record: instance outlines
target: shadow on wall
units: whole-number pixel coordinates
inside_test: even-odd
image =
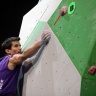
[[[23,87],[24,79],[24,74],[28,72],[30,69],[31,67],[32,69],[32,65],[33,67],[40,58],[41,54],[43,50],[46,45],[45,43],[43,46],[42,44],[42,46],[35,56],[31,58],[30,57],[28,62],[27,59],[22,66],[20,72],[18,83],[17,88],[17,95],[15,96],[22,96]],[[32,71],[32,70],[28,73],[30,74]],[[26,79],[25,81],[27,81]]]

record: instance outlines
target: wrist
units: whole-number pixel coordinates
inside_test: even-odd
[[[45,43],[41,40],[40,42],[39,40],[40,46],[41,46]]]

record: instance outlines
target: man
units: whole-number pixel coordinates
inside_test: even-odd
[[[1,46],[5,53],[5,56],[1,58],[0,59],[0,96],[14,96],[16,94],[16,90],[18,78],[20,69],[22,62],[26,60],[27,58],[31,57],[37,53],[40,48],[43,44],[47,44],[49,41],[51,37],[51,36],[50,32],[45,31],[45,33],[44,31],[41,37],[41,40],[37,42],[34,46],[32,46],[26,50],[22,53],[21,51],[21,47],[19,42],[20,38],[18,37],[13,37],[9,38],[3,42],[2,46]]]

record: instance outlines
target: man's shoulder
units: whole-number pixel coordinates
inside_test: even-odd
[[[0,58],[0,62],[8,60],[13,56],[11,55],[7,55],[5,56],[4,56]]]
[[[8,62],[11,57],[11,55],[5,55],[7,56],[2,56],[4,57],[0,58],[0,70],[6,69],[8,64]]]

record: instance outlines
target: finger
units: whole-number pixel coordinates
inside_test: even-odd
[[[50,34],[52,33],[48,31],[44,31],[43,34],[43,35]]]
[[[48,35],[47,36],[45,39],[48,40],[52,38],[50,37],[52,36]]]
[[[52,38],[50,36],[46,38],[46,41],[48,41]]]
[[[50,39],[51,37],[52,36],[47,36],[44,40],[46,41]]]
[[[51,36],[51,33],[47,32],[49,33],[47,33],[43,36],[46,36],[44,37]]]
[[[47,41],[50,40],[51,36],[51,32],[45,31],[44,31],[41,37],[42,41],[43,39],[45,43]]]
[[[52,35],[49,33],[45,33],[47,34],[42,35],[42,39],[46,39],[49,35],[50,36]]]

